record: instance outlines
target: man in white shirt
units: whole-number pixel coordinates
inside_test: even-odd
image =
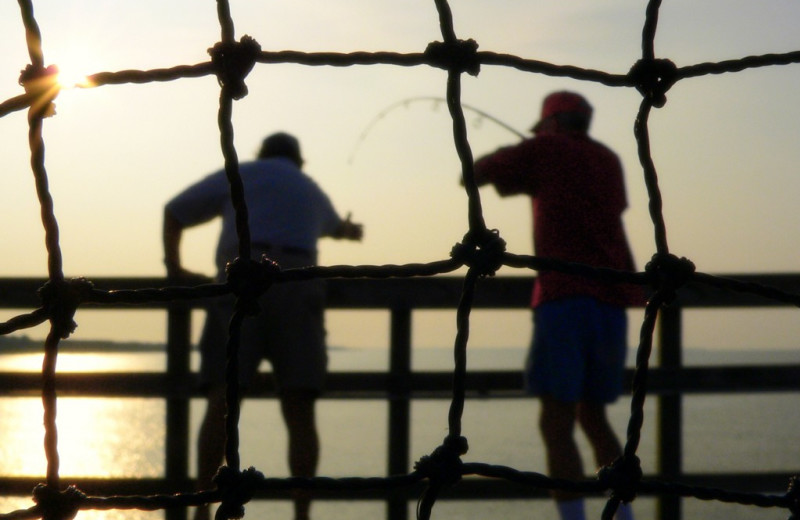
[[[319,455],[319,443],[314,414],[315,401],[323,388],[327,365],[324,322],[325,289],[323,280],[274,284],[259,300],[260,315],[244,320],[241,331],[239,357],[239,385],[244,391],[252,380],[262,359],[268,359],[271,363],[289,439],[289,466],[292,476],[315,476]],[[317,263],[317,239],[327,236],[338,239],[361,240],[363,233],[362,225],[340,218],[327,196],[301,169],[303,162],[297,138],[285,133],[277,133],[265,138],[257,160],[240,164],[240,171],[248,213],[253,259],[266,255],[284,268],[311,266]],[[222,218],[222,229],[216,251],[217,278],[225,280],[225,266],[238,256],[238,236],[228,180],[224,171],[218,171],[189,187],[166,204],[164,216],[163,240],[168,277],[184,277],[193,274],[181,267],[180,246],[183,230],[218,217]],[[225,435],[225,374],[228,325],[234,304],[232,296],[217,300],[210,305],[201,341],[201,380],[207,391],[208,404],[198,440],[198,482],[202,489],[208,489],[224,455]],[[309,519],[310,500],[306,493],[297,493],[295,500],[295,520]],[[195,519],[202,520],[209,518],[209,507],[197,507]]]

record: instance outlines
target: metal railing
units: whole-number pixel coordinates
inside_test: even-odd
[[[800,365],[726,366],[683,366],[682,311],[689,308],[778,307],[784,304],[749,294],[735,293],[692,284],[680,290],[677,300],[660,314],[656,367],[649,369],[648,388],[656,403],[656,472],[648,478],[742,491],[765,492],[785,489],[794,472],[686,473],[682,466],[682,399],[685,394],[720,393],[800,392]],[[372,280],[328,280],[328,308],[345,310],[384,309],[390,313],[390,345],[389,368],[386,372],[331,372],[325,398],[382,399],[388,402],[387,474],[406,474],[410,468],[411,400],[451,398],[451,372],[413,372],[411,365],[412,310],[453,309],[458,305],[463,281],[455,277]],[[192,305],[185,303],[157,303],[135,308],[164,309],[167,316],[167,370],[163,373],[60,373],[58,385],[59,396],[128,397],[164,398],[166,402],[165,475],[161,478],[77,478],[72,481],[84,492],[101,495],[166,493],[194,490],[189,473],[189,407],[191,398],[201,397],[195,375],[190,368],[190,338]],[[524,309],[528,306],[531,277],[493,277],[479,282],[474,309]],[[466,478],[444,495],[443,499],[526,499],[546,497],[546,493],[506,482]],[[467,397],[496,398],[523,397],[521,371],[469,371],[466,379]],[[422,488],[396,491],[317,493],[320,498],[386,500],[388,519],[406,520],[409,502],[416,500]],[[41,305],[35,292],[46,280],[21,278],[0,279],[0,309],[32,309]],[[0,374],[0,397],[38,395],[41,383],[40,374],[4,372]],[[758,283],[800,294],[800,274],[732,276],[739,280]],[[92,280],[97,288],[131,289],[164,286],[163,278],[103,278]],[[0,476],[0,495],[27,495],[41,479]],[[681,518],[681,498],[669,495],[656,498],[659,519]],[[271,379],[262,374],[248,395],[257,398],[275,397]],[[288,498],[284,491],[257,494],[257,499]],[[168,520],[185,519],[186,510],[166,510]],[[630,382],[631,370],[625,374]]]

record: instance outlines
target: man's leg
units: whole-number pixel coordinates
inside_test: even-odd
[[[541,410],[539,426],[545,443],[548,471],[551,478],[562,479],[577,481],[584,478],[583,467],[579,450],[574,438],[574,432],[577,404],[560,401],[548,396],[542,396],[541,401]],[[584,519],[582,496],[576,493],[562,490],[553,490],[552,495],[556,501],[559,512],[564,520],[580,520]]]
[[[586,435],[593,449],[596,463],[599,468],[609,465],[622,456],[622,447],[607,418],[606,408],[604,404],[582,402],[578,406],[577,413],[578,421]],[[630,504],[620,504],[616,517],[619,520],[627,520],[632,518],[632,512]]]
[[[288,451],[289,468],[292,476],[303,477],[314,477],[316,473],[319,457],[319,441],[315,419],[315,412],[316,392],[304,390],[283,390],[280,399],[282,414],[287,427],[289,444]],[[300,490],[295,495],[295,520],[308,520],[310,511],[311,493]]]
[[[609,465],[622,455],[622,447],[607,418],[605,405],[601,404],[583,402],[578,404],[577,413],[578,422],[585,433],[593,449],[596,463],[598,467]]]
[[[209,390],[207,396],[207,409],[198,435],[198,455],[197,464],[198,470],[197,481],[199,490],[206,490],[212,488],[212,480],[223,460],[226,440],[225,423],[226,405],[224,385],[213,385]],[[196,507],[194,520],[207,520],[210,515],[208,505]]]

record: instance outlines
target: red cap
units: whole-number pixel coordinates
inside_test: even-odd
[[[542,121],[556,114],[572,112],[584,114],[591,118],[593,109],[586,99],[579,94],[567,91],[558,91],[550,94],[544,99],[539,122],[531,130],[536,131]]]

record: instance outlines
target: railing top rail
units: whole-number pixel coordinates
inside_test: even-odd
[[[343,309],[374,308],[456,308],[460,297],[463,283],[462,278],[454,276],[439,276],[424,278],[356,279],[328,279],[328,304],[330,308]],[[532,276],[496,276],[480,280],[473,305],[477,308],[525,308],[529,304]],[[760,307],[783,306],[787,304],[753,294],[732,291],[697,283],[690,283],[679,290],[676,304],[682,307]],[[0,277],[0,308],[35,308],[41,305],[37,291],[47,281],[43,278],[23,277]],[[782,273],[752,274],[722,275],[743,282],[759,284],[791,293],[800,294],[800,273]],[[119,290],[140,289],[166,286],[168,281],[160,277],[100,277],[90,279],[99,290]],[[163,301],[136,305],[140,308],[165,308],[168,304]],[[131,306],[119,304],[103,307],[116,308]]]

